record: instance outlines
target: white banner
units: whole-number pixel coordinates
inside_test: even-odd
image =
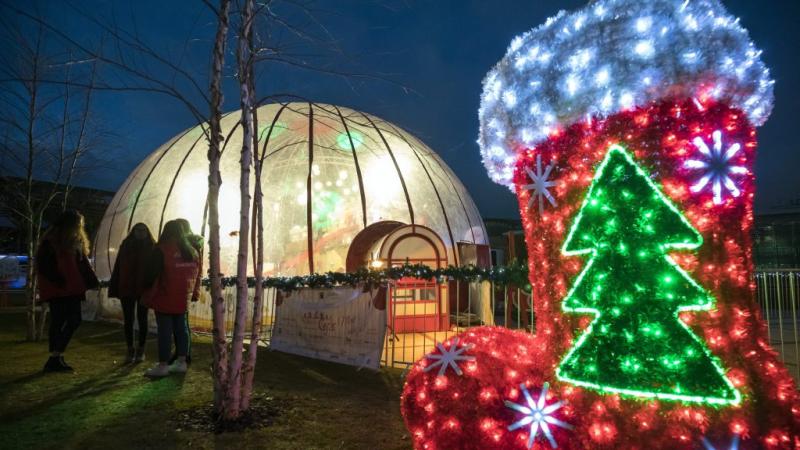
[[[300,289],[289,294],[279,295],[276,306],[276,321],[274,326],[270,345],[272,349],[317,359],[375,369],[379,369],[386,328],[385,289],[364,292],[360,289],[341,287],[329,289]]]

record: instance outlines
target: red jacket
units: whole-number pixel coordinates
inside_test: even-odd
[[[120,249],[109,284],[109,297],[124,298],[138,298],[142,296],[144,289],[144,267],[148,263],[153,247],[149,245],[123,245]]]
[[[199,267],[197,260],[185,261],[182,256],[179,247],[174,243],[169,242],[160,244],[156,247],[162,255],[163,263],[161,272],[151,287],[147,290],[143,296],[145,303],[156,312],[167,314],[185,314],[188,302],[195,293],[198,287],[196,283]]]
[[[45,301],[68,297],[83,296],[90,287],[96,287],[96,278],[87,257],[75,249],[61,249],[57,246],[52,244],[49,239],[44,239],[36,254],[37,286],[40,300]],[[94,285],[89,287],[87,283]]]

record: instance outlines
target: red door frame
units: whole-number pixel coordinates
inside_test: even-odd
[[[447,314],[442,313],[443,286],[436,282],[409,277],[405,277],[395,282],[391,290],[389,308],[393,317],[389,319],[395,333],[412,332],[425,332],[446,330],[449,326],[449,318]],[[391,244],[388,251],[388,267],[400,266],[406,263],[414,264],[421,263],[434,268],[438,268],[442,266],[443,259],[436,245],[429,237],[414,231],[400,237]],[[411,238],[420,238],[427,242],[434,251],[435,258],[420,258],[416,259],[402,258],[393,258],[395,247],[404,240]],[[435,296],[434,300],[413,300],[409,302],[395,300],[395,293],[397,289],[425,289],[434,287]],[[397,311],[397,304],[408,303],[416,305],[434,305],[434,314],[408,315],[398,316]]]

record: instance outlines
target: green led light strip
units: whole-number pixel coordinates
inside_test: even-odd
[[[666,254],[671,250],[694,250],[703,244],[702,236],[641,168],[623,146],[611,145],[596,173],[561,250],[565,256],[590,254],[590,258],[561,304],[564,312],[594,314],[595,318],[564,357],[555,373],[560,380],[606,393],[616,393],[630,397],[720,405],[739,404],[742,395],[727,378],[721,364],[702,341],[678,318],[682,311],[706,311],[713,308],[715,299]]]

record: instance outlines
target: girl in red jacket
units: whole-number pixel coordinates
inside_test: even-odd
[[[147,305],[155,311],[158,334],[158,347],[159,363],[144,374],[150,377],[163,377],[173,372],[187,372],[186,358],[188,343],[188,336],[184,316],[187,310],[188,301],[199,294],[199,284],[197,278],[199,268],[198,254],[187,238],[179,222],[172,220],[165,224],[157,245],[152,253],[145,279],[145,285],[150,287],[144,295]],[[171,353],[173,335],[175,340],[177,359],[172,365],[168,365]]]
[[[85,298],[86,291],[97,287],[99,283],[88,259],[89,241],[84,228],[84,217],[76,210],[67,210],[60,215],[43,235],[35,256],[35,263],[37,286],[40,302],[48,302],[51,319],[49,330],[49,350],[51,355],[44,367],[45,372],[74,370],[64,360],[64,353],[73,334],[81,322],[81,303]]]
[[[148,309],[140,299],[144,290],[144,276],[145,268],[155,245],[155,241],[148,227],[143,223],[137,223],[120,245],[113,271],[109,284],[109,297],[115,297],[120,299],[123,313],[125,338],[127,345],[127,354],[126,363],[139,362],[144,361],[144,350],[148,329]],[[135,319],[138,319],[138,346],[134,348],[133,330]]]

